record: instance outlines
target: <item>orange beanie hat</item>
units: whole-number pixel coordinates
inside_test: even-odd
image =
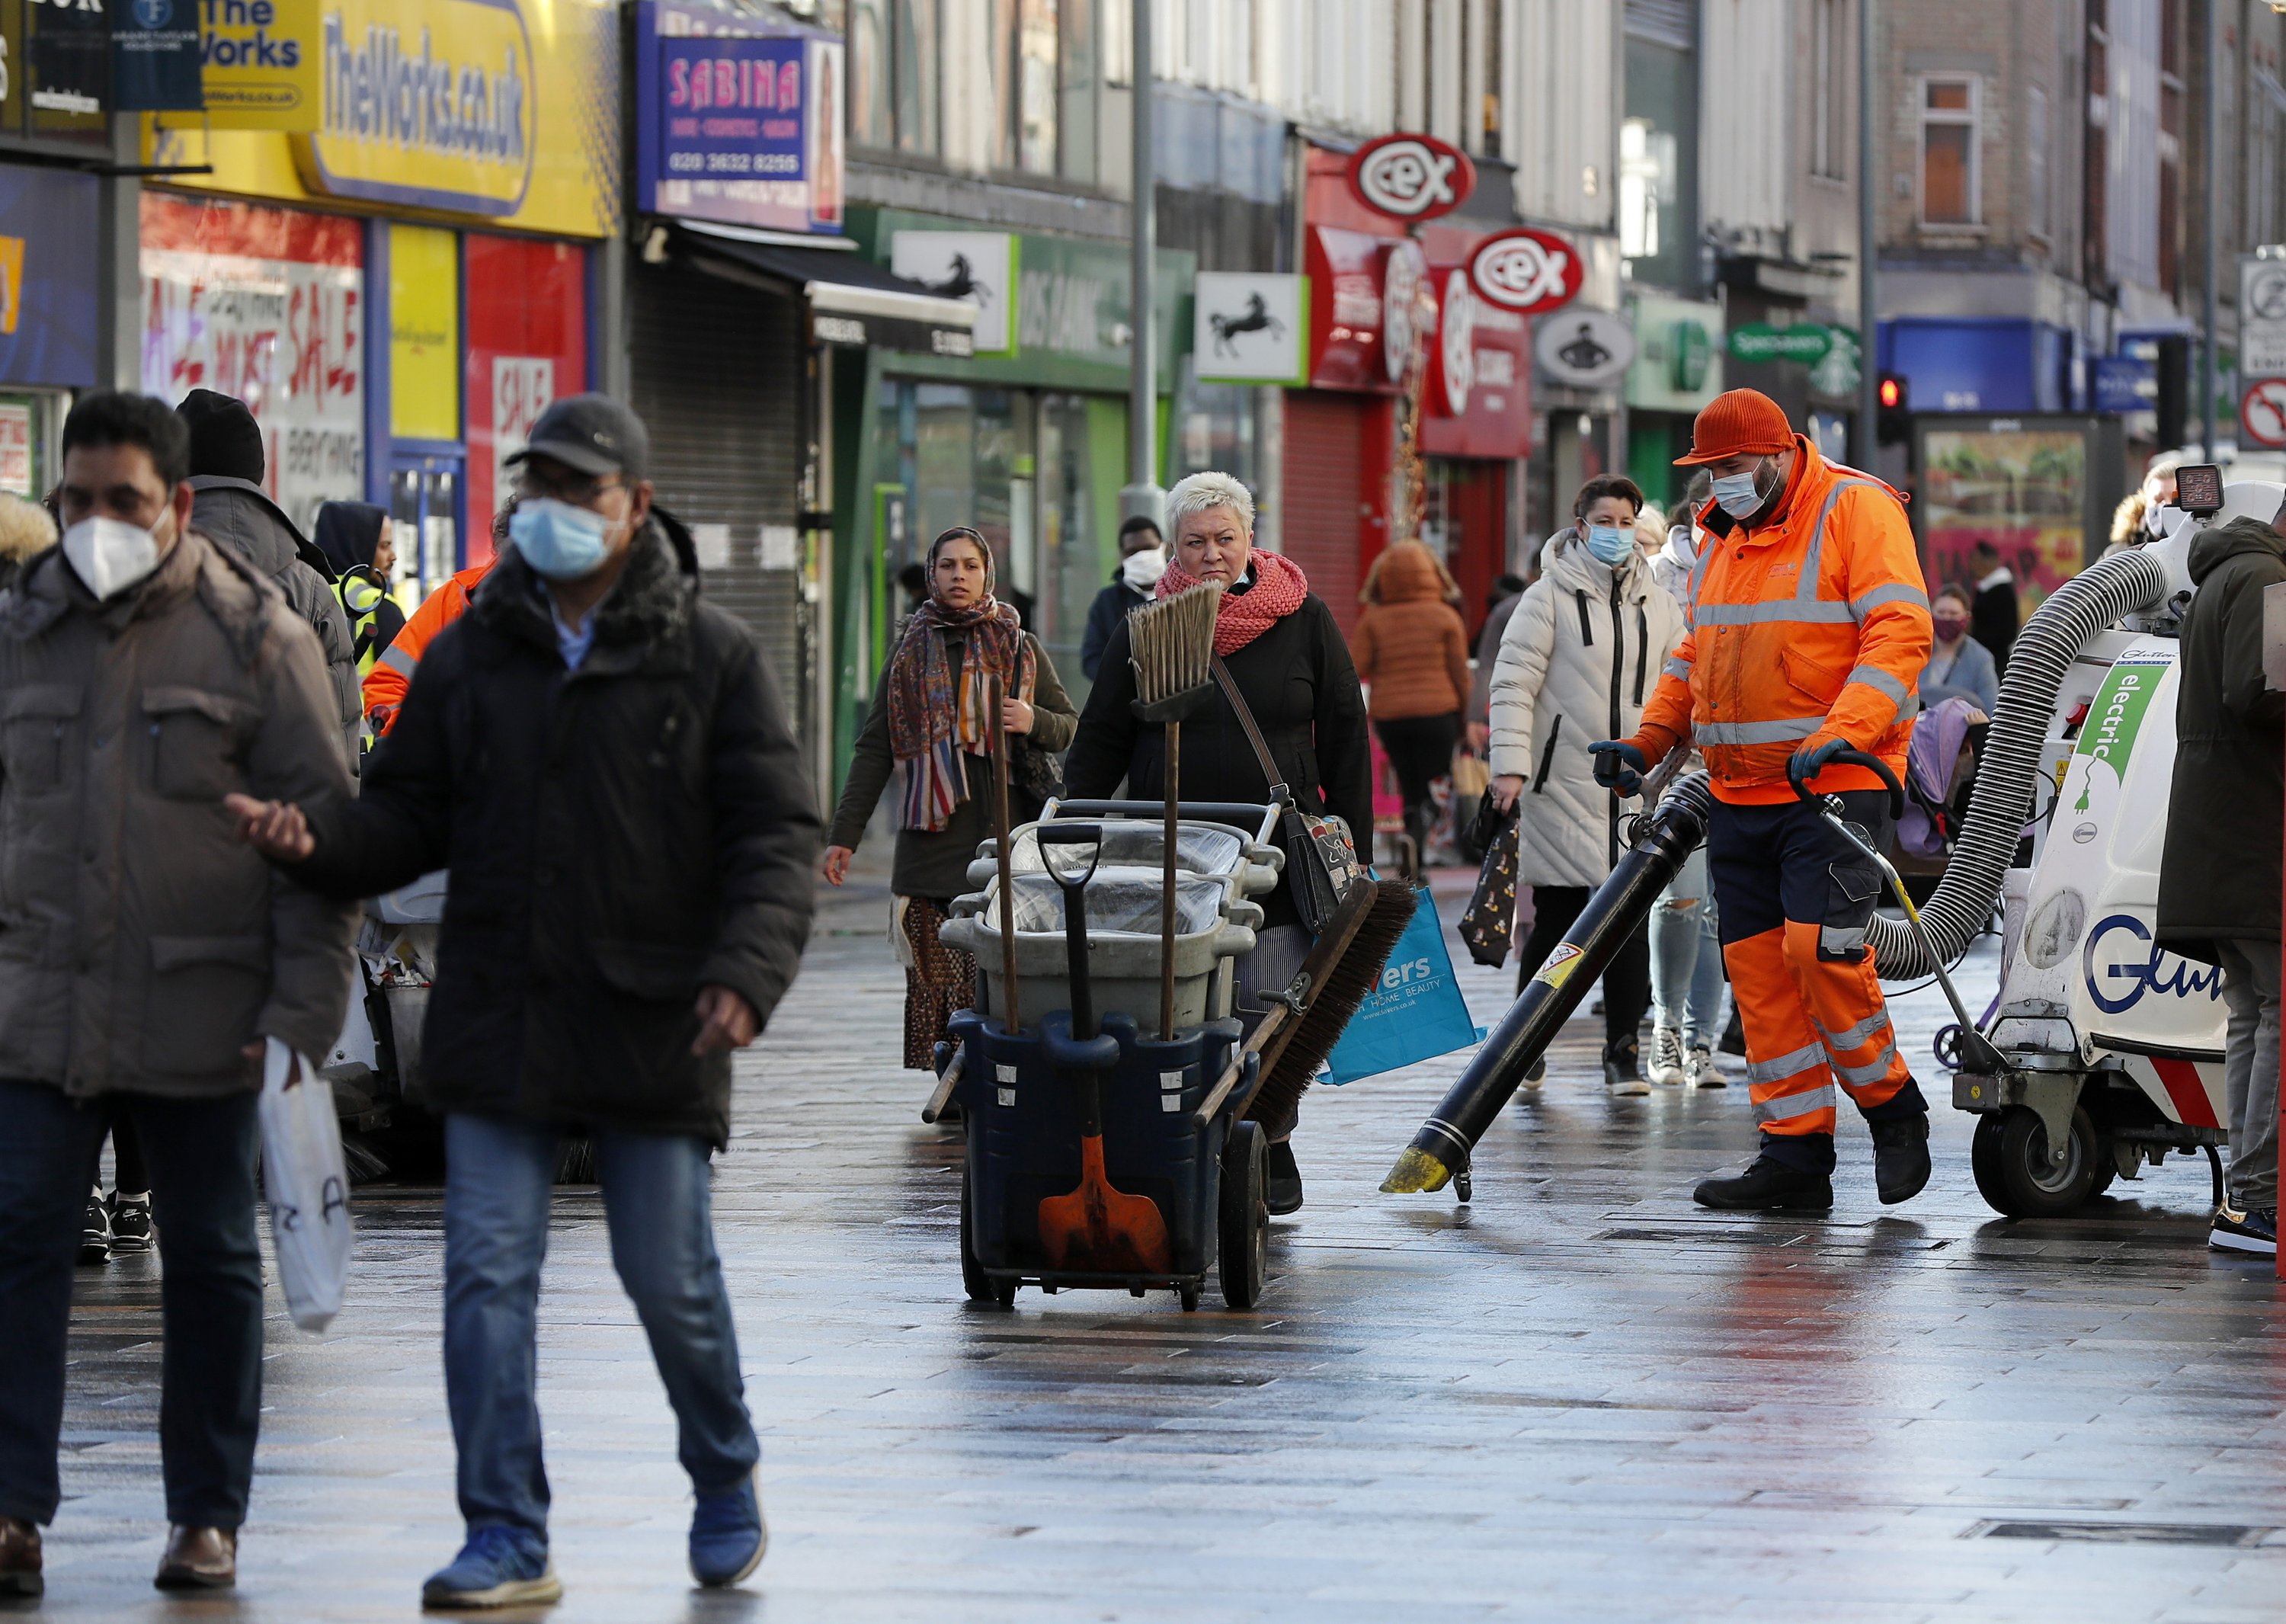
[[[1690,466],[1714,462],[1737,454],[1778,454],[1793,447],[1793,431],[1782,407],[1761,391],[1741,388],[1719,395],[1697,414],[1691,453],[1676,460],[1676,466]]]

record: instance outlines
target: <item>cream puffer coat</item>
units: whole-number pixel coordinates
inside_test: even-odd
[[[1503,636],[1490,689],[1490,767],[1493,775],[1522,777],[1519,881],[1533,885],[1595,887],[1607,878],[1620,853],[1619,819],[1635,807],[1595,783],[1588,744],[1632,734],[1665,662],[1683,637],[1683,611],[1655,578],[1648,557],[1633,553],[1617,575],[1590,555],[1578,534],[1567,531],[1551,540],[1542,556],[1541,578],[1525,592]]]

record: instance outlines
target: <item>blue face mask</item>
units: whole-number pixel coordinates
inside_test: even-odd
[[[591,509],[548,498],[534,498],[521,502],[510,518],[509,535],[522,557],[538,573],[549,580],[570,581],[593,574],[611,556],[606,539],[612,522]]]
[[[1634,530],[1592,524],[1585,527],[1585,540],[1588,551],[1606,566],[1617,568],[1635,548]]]
[[[1767,497],[1760,487],[1759,468],[1746,472],[1714,477],[1712,481],[1712,494],[1718,506],[1733,519],[1745,521],[1762,507]]]

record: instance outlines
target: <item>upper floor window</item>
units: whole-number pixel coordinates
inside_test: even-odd
[[[1981,83],[1976,77],[1930,77],[1923,81],[1921,111],[1921,218],[1932,225],[1974,225],[1981,222],[1980,139]]]
[[[1814,0],[1813,78],[1814,85],[1813,173],[1822,177],[1843,178],[1848,146],[1845,126],[1849,101],[1845,88],[1855,83],[1856,70],[1848,51],[1849,35],[1845,8],[1849,0]]]

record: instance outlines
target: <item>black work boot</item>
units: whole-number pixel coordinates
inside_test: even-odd
[[[1905,1202],[1923,1190],[1931,1175],[1931,1161],[1927,1147],[1928,1119],[1925,1113],[1896,1119],[1869,1121],[1868,1125],[1873,1142],[1877,1192],[1884,1205]]]
[[[1827,1211],[1834,1204],[1831,1181],[1827,1174],[1805,1171],[1764,1155],[1737,1177],[1703,1180],[1693,1192],[1696,1203],[1716,1210]]]
[[[1289,1141],[1280,1140],[1265,1146],[1265,1202],[1270,1213],[1282,1216],[1298,1210],[1304,1203],[1303,1187],[1297,1164]]]

